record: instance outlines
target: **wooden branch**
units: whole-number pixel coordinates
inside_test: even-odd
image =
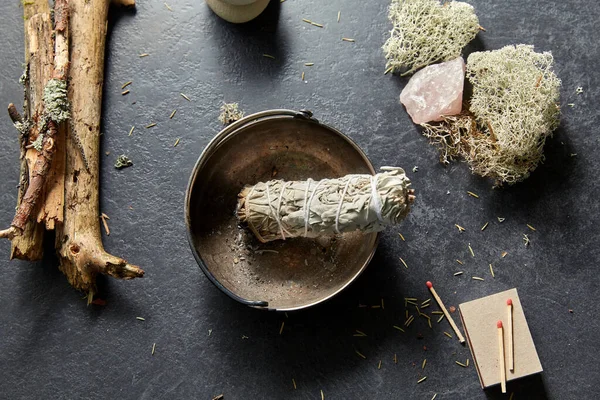
[[[36,0],[26,5],[24,13],[26,21],[26,61],[24,118],[13,104],[9,105],[9,115],[21,134],[21,184],[17,211],[10,228],[0,231],[0,238],[12,238],[13,256],[26,259],[41,258],[43,225],[36,222],[44,222],[47,229],[57,229],[56,246],[61,269],[74,287],[87,292],[90,302],[96,290],[96,275],[100,273],[123,279],[143,277],[144,271],[120,258],[107,253],[102,246],[99,221],[99,160],[101,103],[105,46],[109,0],[54,0],[54,30],[51,21],[47,0]],[[134,0],[120,0],[115,2],[124,5],[134,5]],[[30,218],[39,206],[37,219]]]
[[[41,80],[44,84],[43,93],[43,105],[39,100],[33,118],[33,126],[30,130],[29,141],[33,139],[30,135],[38,133],[30,146],[36,150],[27,152],[26,157],[32,164],[28,164],[29,174],[29,184],[20,202],[11,225],[17,230],[14,234],[18,235],[26,229],[30,218],[44,191],[56,149],[56,143],[59,123],[64,123],[68,118],[68,104],[66,96],[66,81],[69,63],[67,30],[68,16],[67,0],[55,0],[55,20],[54,41],[51,34],[48,39],[48,29],[41,29],[45,36],[42,42],[37,41],[38,37],[33,35],[30,42],[31,49],[42,48],[46,50],[46,56],[40,72]],[[36,21],[39,15],[44,22],[43,27],[48,27],[48,14],[36,14],[30,19],[30,23]],[[52,79],[48,79],[48,70],[50,70]],[[51,51],[53,42],[55,51]]]
[[[31,167],[35,164],[38,151],[27,146],[36,140],[39,133],[39,119],[43,112],[43,94],[45,85],[51,76],[54,52],[52,34],[53,30],[48,0],[35,0],[24,5],[25,31],[25,53],[26,69],[24,75],[24,81],[25,93],[23,118],[29,126],[25,134],[19,133],[21,153],[20,158],[21,162],[17,208],[21,207],[26,192],[29,187]],[[17,236],[13,231],[11,258],[17,258],[27,260],[38,260],[42,258],[43,250],[43,237],[44,227],[33,219],[27,219],[21,226],[21,230]]]
[[[71,57],[70,62],[68,95],[71,106],[71,121],[67,143],[67,154],[65,188],[65,207],[64,224],[57,226],[57,248],[60,260],[60,268],[74,287],[88,293],[88,299],[92,299],[96,290],[95,277],[100,273],[123,279],[129,279],[143,276],[144,271],[120,258],[110,255],[104,250],[101,239],[99,213],[99,162],[101,105],[106,32],[109,1],[69,0],[69,23]],[[81,151],[86,153],[87,164],[81,155]]]
[[[38,222],[44,222],[47,230],[54,230],[56,223],[62,223],[64,218],[64,183],[66,156],[66,146],[67,126],[66,121],[56,121],[55,147],[54,152],[46,155],[46,160],[51,162],[50,169],[44,174],[45,186],[43,195],[40,200],[41,204],[37,217]],[[65,91],[69,64],[68,33],[68,4],[66,0],[59,0],[55,2],[54,13],[55,29],[54,52],[54,66],[51,78],[64,83]],[[53,116],[59,120],[61,116]],[[45,104],[50,100],[45,99]],[[46,113],[50,112],[46,108]]]
[[[17,228],[14,227],[12,226],[7,229],[3,230],[0,230],[0,238],[6,238],[10,240],[11,240],[19,233],[17,229]]]

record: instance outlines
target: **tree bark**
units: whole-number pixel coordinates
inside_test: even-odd
[[[50,9],[47,0],[36,0],[24,3],[25,49],[24,98],[24,120],[34,122],[43,110],[43,90],[52,73],[53,57],[52,22],[50,16]],[[43,239],[44,227],[35,220],[30,218],[25,223],[20,234],[12,239],[11,252],[11,257],[26,260],[38,260],[42,258],[43,250]],[[34,141],[37,137],[37,129],[32,129],[27,133],[19,135],[20,145],[20,174],[17,207],[21,206],[23,198],[29,186],[30,178],[29,174],[31,164],[35,163],[36,149],[26,149],[28,144]]]
[[[129,279],[143,276],[144,271],[120,258],[108,254],[104,249],[101,240],[99,202],[99,159],[101,104],[103,82],[105,45],[109,0],[69,0],[70,23],[69,27],[71,56],[70,61],[68,95],[71,106],[71,123],[68,130],[65,190],[65,199],[66,203],[63,224],[57,226],[57,241],[56,245],[60,260],[60,268],[74,287],[88,293],[90,301],[96,291],[95,277],[100,273],[123,279]]]

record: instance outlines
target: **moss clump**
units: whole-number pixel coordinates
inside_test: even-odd
[[[553,58],[550,52],[536,53],[531,45],[505,46],[499,50],[473,53],[467,59],[467,77],[474,87],[468,113],[453,117],[448,117],[439,125],[423,124],[424,134],[441,147],[443,162],[460,155],[469,163],[474,173],[495,179],[498,185],[505,183],[512,184],[526,179],[543,159],[543,149],[546,139],[559,124],[560,109],[558,105],[560,81],[552,70]]]
[[[43,99],[45,107],[45,111],[48,118],[58,123],[64,122],[70,118],[70,110],[67,92],[67,84],[65,80],[54,79],[50,79],[44,89]]]
[[[463,2],[449,2],[441,5],[438,0],[392,0],[389,10],[389,18],[393,25],[389,38],[383,47],[387,59],[386,68],[394,72],[400,71],[404,75],[412,74],[420,68],[436,62],[447,61],[460,56],[463,47],[475,37],[480,28],[479,21],[472,6]]]
[[[133,164],[133,162],[125,155],[120,155],[117,159],[114,166],[115,166],[116,169],[120,169],[132,166]]]
[[[220,109],[221,112],[219,116],[219,120],[223,125],[227,125],[232,123],[240,119],[244,116],[243,112],[238,109],[238,103],[223,103]]]

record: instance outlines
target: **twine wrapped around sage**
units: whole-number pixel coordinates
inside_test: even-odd
[[[349,175],[334,179],[295,181],[272,180],[265,183],[261,182],[253,186],[246,186],[239,194],[237,213],[238,219],[249,227],[261,242],[266,242],[294,237],[314,237],[331,234],[337,234],[359,230],[365,233],[382,231],[385,227],[399,223],[407,214],[414,199],[414,190],[409,189],[410,183],[403,169],[394,167],[383,167],[384,172],[375,175],[361,174]]]

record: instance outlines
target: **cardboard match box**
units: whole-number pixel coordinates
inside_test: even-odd
[[[506,328],[508,320],[507,300],[512,298],[513,310],[514,361],[514,370],[510,372],[508,364],[506,364],[506,380],[509,381],[544,371],[543,370],[516,289],[511,289],[503,292],[468,302],[459,305],[461,319],[466,336],[478,374],[482,388],[486,388],[500,383],[497,323],[500,319]],[[508,332],[504,331],[504,337],[505,357],[508,357]]]

